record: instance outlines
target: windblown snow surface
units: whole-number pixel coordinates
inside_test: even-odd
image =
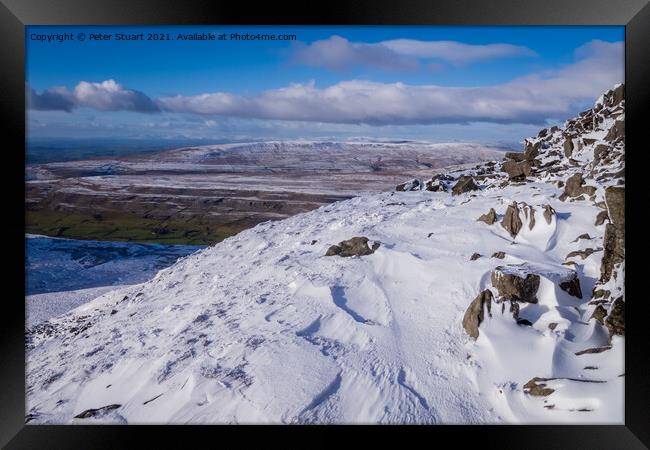
[[[594,168],[593,148],[603,140],[616,119],[608,117],[589,134],[595,141],[581,142],[570,160],[562,154],[563,129],[551,130],[540,149],[540,166],[562,167],[557,171],[539,169],[524,183],[508,182],[499,162],[448,175],[474,175],[479,189],[458,195],[445,191],[390,192],[357,197],[276,222],[266,222],[182,259],[147,282],[106,294],[28,332],[27,409],[29,423],[534,423],[623,423],[624,337],[609,336],[605,327],[593,319],[592,290],[600,277],[605,224],[594,225],[606,187],[619,181],[609,176],[597,182],[598,173],[617,171],[623,160]],[[480,326],[477,340],[470,339],[462,327],[464,313],[477,294],[491,287],[490,274],[495,267],[525,263],[542,269],[537,303],[521,303],[519,317],[532,325],[519,324],[496,303]],[[527,203],[537,210],[535,227],[530,228],[527,221],[514,239],[500,223],[511,202]],[[382,243],[373,254],[359,257],[324,256],[329,246],[357,235]],[[583,173],[588,184],[596,188],[595,197],[561,200],[558,182],[575,173]],[[575,269],[584,297],[580,299],[557,287],[553,274]],[[546,385],[555,392],[539,397],[525,392],[523,386],[534,377],[553,378]],[[476,219],[493,207],[499,220],[491,226]],[[567,258],[576,265],[563,265],[569,252],[593,248],[589,256]],[[623,272],[618,265],[619,277],[606,286],[613,292],[622,292]],[[555,211],[548,223],[542,215],[541,205],[550,205]],[[579,351],[610,346],[611,350],[575,355]],[[480,178],[479,172],[494,167],[494,177]],[[489,257],[503,250],[505,259]],[[469,260],[475,251],[484,257]],[[585,232],[591,237],[576,241]]]

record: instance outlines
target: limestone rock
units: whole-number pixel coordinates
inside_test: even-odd
[[[487,312],[491,317],[491,307],[493,296],[492,292],[489,290],[484,290],[471,302],[464,315],[463,322],[463,327],[469,336],[475,339],[479,337],[479,326],[485,318],[485,308],[487,308]]]
[[[477,220],[478,221],[482,221],[489,225],[493,224],[497,221],[497,217],[496,212],[494,208],[490,208],[489,212],[480,216]]]
[[[605,320],[605,324],[609,331],[611,336],[616,335],[625,335],[625,301],[620,298],[615,300],[607,317]]]
[[[341,242],[337,245],[332,245],[327,251],[325,256],[332,256],[337,255],[342,257],[370,255],[380,246],[380,242],[374,242],[371,249],[368,245],[368,237],[354,237],[350,239]]]
[[[497,290],[500,297],[505,299],[531,303],[537,303],[536,294],[540,284],[540,276],[533,273],[521,273],[518,269],[511,266],[499,266],[491,273],[491,280],[492,284]]]
[[[505,214],[500,224],[509,232],[511,237],[514,238],[518,234],[522,227],[523,223],[519,215],[520,210],[516,201],[508,206]]]
[[[452,195],[459,195],[470,191],[479,190],[479,187],[475,183],[473,177],[465,175],[460,177],[456,184],[452,187]]]

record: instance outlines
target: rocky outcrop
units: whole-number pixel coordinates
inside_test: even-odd
[[[506,152],[505,157],[507,159],[509,159],[515,161],[522,161],[526,160],[526,156],[524,152]]]
[[[396,187],[396,191],[404,192],[407,191],[417,191],[422,190],[423,186],[423,184],[421,180],[417,179],[413,179],[411,180],[406,182],[398,185]]]
[[[603,224],[609,217],[607,211],[602,211],[597,214],[595,222],[595,226],[599,226]]]
[[[497,220],[497,216],[496,212],[494,208],[490,208],[489,212],[480,216],[477,220],[477,221],[481,221],[486,223],[486,224],[490,225],[494,224]]]
[[[566,135],[564,139],[563,150],[565,157],[570,158],[572,155],[574,147],[573,142],[570,136]]]
[[[478,253],[474,253],[470,258],[471,261],[473,261],[478,259],[483,256],[482,255]]]
[[[337,255],[342,257],[370,255],[379,248],[380,244],[379,242],[374,242],[371,248],[368,245],[369,238],[365,237],[355,237],[341,242],[337,245],[332,245],[327,251],[325,256],[332,256]]]
[[[100,417],[113,410],[120,408],[123,405],[117,404],[113,404],[105,406],[99,408],[86,410],[74,416],[76,418],[85,419],[87,418]]]
[[[605,234],[603,240],[604,253],[601,262],[601,276],[600,281],[605,282],[610,279],[614,266],[622,262],[625,257],[625,225],[624,188],[620,187],[612,186],[606,189],[605,198],[611,223],[606,225]]]
[[[556,215],[556,211],[551,206],[547,204],[548,205],[544,205],[543,210],[544,208],[543,215],[544,219],[546,220],[547,224],[551,224],[552,222],[552,218]]]
[[[556,390],[546,387],[547,385],[543,382],[551,380],[546,378],[534,377],[523,386],[525,393],[530,395],[537,396],[548,396]]]
[[[609,186],[605,192],[605,200],[610,220],[617,228],[624,230],[625,222],[625,188],[618,186]]]
[[[558,198],[562,201],[564,201],[568,198],[575,198],[580,196],[585,195],[589,197],[595,194],[596,188],[592,186],[586,186],[583,178],[581,174],[577,173],[567,179],[564,186],[564,193]]]
[[[492,284],[497,290],[500,298],[504,299],[530,303],[537,303],[536,294],[540,284],[540,276],[533,273],[526,273],[521,267],[513,266],[499,266],[491,273],[491,280]]]
[[[621,298],[615,300],[611,307],[611,309],[605,321],[605,325],[610,333],[610,337],[616,335],[624,336],[625,332],[625,301]]]
[[[521,229],[523,224],[519,216],[519,208],[516,201],[507,207],[506,212],[501,222],[502,227],[507,230],[512,238],[515,238]]]
[[[609,130],[607,134],[603,139],[610,142],[624,139],[625,131],[625,122],[621,120],[617,120],[614,124]]]
[[[472,191],[479,190],[479,188],[474,181],[473,176],[464,175],[459,178],[457,182],[452,189],[452,195],[460,195],[460,194]]]
[[[576,272],[571,272],[568,276],[564,276],[559,282],[559,287],[570,295],[578,298],[582,300],[582,293],[579,279]]]
[[[487,314],[491,316],[491,308],[493,296],[492,292],[489,290],[484,290],[471,302],[464,315],[462,324],[467,334],[472,338],[477,339],[479,335],[479,325],[485,320],[485,310],[487,307]]]
[[[523,181],[532,174],[532,167],[530,162],[526,160],[522,161],[507,161],[502,164],[502,169],[508,174],[509,180],[516,181]]]
[[[591,316],[590,315],[590,319],[594,319],[600,323],[602,325],[604,325],[604,320],[607,315],[607,311],[602,305],[598,305],[594,310]]]

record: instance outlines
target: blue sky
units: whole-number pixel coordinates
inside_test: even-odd
[[[560,122],[589,106],[605,90],[623,80],[623,27],[418,27],[409,26],[339,27],[201,27],[28,27],[26,34],[27,61],[28,137],[34,139],[113,138],[136,139],[195,138],[227,140],[298,138],[337,138],[418,139],[435,141],[516,142],[534,133],[546,123]],[[90,41],[42,42],[31,39],[34,34],[81,33],[167,33],[174,37],[183,32],[296,34],[297,41]]]

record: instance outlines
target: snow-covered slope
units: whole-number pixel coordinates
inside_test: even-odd
[[[428,183],[408,183],[409,189],[432,189],[359,196],[277,222],[266,222],[181,260],[146,283],[107,294],[28,332],[28,423],[89,423],[100,421],[123,423],[513,423],[623,422],[624,344],[620,311],[624,272],[620,254],[620,207],[607,187],[622,185],[623,143],[620,135],[624,103],[621,86],[602,97],[594,109],[560,129],[546,130],[527,142],[527,153],[510,155],[511,162],[493,162],[435,177]],[[332,245],[356,236],[367,236],[377,249],[362,256],[325,256]],[[477,221],[493,207],[493,218]],[[576,181],[578,172],[585,177],[586,186]],[[605,259],[611,270],[600,266]]]

